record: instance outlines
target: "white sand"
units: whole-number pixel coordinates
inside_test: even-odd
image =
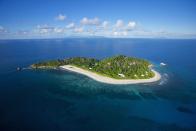
[[[66,70],[82,74],[87,76],[95,80],[103,83],[112,84],[131,84],[146,83],[154,82],[160,80],[161,76],[159,73],[154,70],[152,70],[155,74],[156,75],[152,78],[148,79],[126,79],[122,80],[111,78],[104,76],[98,74],[90,71],[86,70],[70,65],[63,65],[65,66],[60,66],[60,68]]]

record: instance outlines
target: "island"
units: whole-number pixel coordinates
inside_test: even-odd
[[[61,69],[65,70],[82,74],[87,76],[97,81],[110,84],[130,84],[145,83],[154,82],[160,80],[161,76],[158,72],[152,69],[152,64],[148,61],[143,59],[121,55],[117,55],[117,56],[110,57],[100,60],[92,58],[80,57],[76,57],[64,59],[53,60],[36,63],[31,65],[31,68],[36,69]]]

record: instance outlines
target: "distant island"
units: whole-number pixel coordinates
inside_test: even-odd
[[[91,78],[100,82],[111,84],[128,84],[145,83],[154,82],[160,80],[161,77],[159,73],[152,69],[152,64],[148,61],[143,59],[132,57],[128,57],[123,55],[119,55],[111,57],[100,60],[92,58],[80,57],[76,57],[64,59],[53,60],[41,62],[34,64],[31,65],[31,68],[36,69],[55,69],[59,68],[61,69],[79,73],[87,76]]]

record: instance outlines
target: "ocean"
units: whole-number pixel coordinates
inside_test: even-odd
[[[90,38],[68,38],[66,39],[18,40],[0,40],[0,130],[3,131],[17,130],[48,131],[60,130],[65,131],[111,131],[140,131],[147,130],[160,131],[158,130],[167,131],[196,130],[196,50],[196,40],[174,39],[128,39]],[[113,85],[100,83],[80,74],[58,70],[36,70],[28,69],[29,65],[40,61],[67,58],[76,56],[91,57],[101,59],[119,54],[147,59],[153,63],[156,70],[161,73],[162,77],[160,81],[148,84],[118,85]],[[23,70],[19,71],[15,69],[22,66]],[[161,62],[166,63],[166,66],[160,66]]]

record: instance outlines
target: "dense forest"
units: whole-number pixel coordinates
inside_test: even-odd
[[[31,65],[32,68],[57,68],[63,65],[73,65],[90,71],[95,72],[99,74],[118,79],[143,79],[150,78],[154,76],[154,74],[149,67],[151,63],[146,60],[132,57],[128,57],[123,55],[117,55],[119,56],[115,56],[103,59],[104,60],[98,60],[93,58],[77,57],[65,59],[54,60],[43,62],[41,62]]]

